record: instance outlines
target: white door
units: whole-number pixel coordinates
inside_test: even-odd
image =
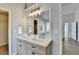
[[[79,23],[78,25],[78,43],[79,41]]]
[[[64,36],[65,34],[65,39],[68,39],[68,25],[70,24],[67,23],[66,22],[64,27],[65,29]]]
[[[72,29],[71,27],[71,38],[74,40],[76,40],[76,22],[72,22],[71,25]]]

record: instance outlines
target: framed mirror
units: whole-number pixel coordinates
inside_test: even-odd
[[[51,39],[51,8],[48,9],[43,9],[40,14],[39,16],[38,14],[35,16],[29,16],[27,22],[27,29],[29,26],[29,24],[31,29],[32,35],[37,35],[39,37],[43,37]],[[27,33],[31,30],[25,29],[28,30]],[[30,32],[30,34],[31,34],[31,33]]]

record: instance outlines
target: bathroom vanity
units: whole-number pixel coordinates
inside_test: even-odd
[[[19,37],[15,38],[17,39],[17,55],[51,55],[52,53],[52,41],[51,40],[39,39],[34,39],[28,38]]]
[[[26,33],[24,33],[24,36],[22,32],[17,32],[22,36],[17,35],[16,39],[17,43],[17,54],[20,55],[51,55],[52,53],[52,45],[51,30],[51,8],[47,9],[41,8],[41,6],[37,4],[34,5],[26,10],[27,14],[26,12],[27,16],[26,14],[27,18],[26,16]],[[19,31],[22,31],[22,27],[20,26],[19,30],[20,29]],[[28,35],[25,35],[26,34]]]

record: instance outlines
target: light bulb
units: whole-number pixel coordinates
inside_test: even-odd
[[[41,11],[40,10],[36,13],[39,15],[41,15]]]
[[[32,13],[30,13],[29,16],[32,16]]]

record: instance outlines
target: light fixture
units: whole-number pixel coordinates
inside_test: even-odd
[[[38,8],[36,8],[30,12],[29,16],[33,16],[31,17],[41,15],[41,11],[39,6]]]
[[[38,10],[37,13],[37,15],[41,15],[41,10]]]

